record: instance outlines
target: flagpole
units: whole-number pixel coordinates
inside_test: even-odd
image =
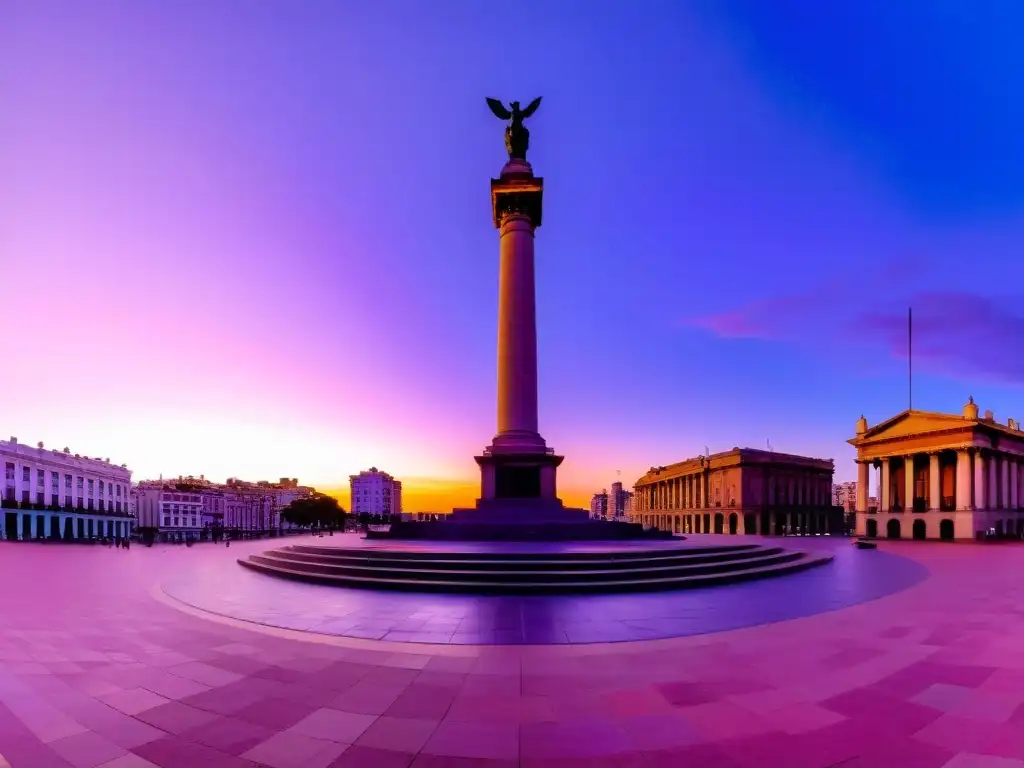
[[[912,307],[908,307],[908,410],[912,410]]]

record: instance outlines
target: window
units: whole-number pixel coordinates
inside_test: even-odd
[[[166,515],[163,518],[163,526],[168,527],[166,526],[170,526],[170,517]]]
[[[179,526],[179,518],[180,517],[176,516],[173,518],[173,522],[174,526]]]
[[[104,493],[104,481],[100,480],[99,482],[98,480],[98,486],[99,496],[102,497]]]
[[[193,527],[197,526],[197,519],[196,517],[192,517],[191,520],[191,524]]]
[[[51,490],[55,492],[59,492],[60,480],[60,472],[51,472]]]
[[[121,486],[118,484],[116,487],[116,495],[117,497],[121,497]]]
[[[72,475],[66,473],[65,478],[65,488],[68,492],[72,489]]]
[[[12,482],[15,478],[15,465],[11,462],[6,462],[6,479]]]
[[[88,496],[93,498],[94,494],[94,480],[89,478],[88,483]]]
[[[43,487],[45,484],[45,470],[41,469],[37,469],[37,487]]]
[[[23,467],[23,482],[30,482],[31,476],[31,472],[30,468],[26,466],[27,467]]]
[[[80,493],[83,489],[84,481],[83,477],[79,476],[78,478],[77,476],[77,488]]]
[[[65,506],[70,507],[73,505],[72,495],[66,495],[65,498]]]
[[[36,503],[41,505],[45,504],[45,491],[38,491],[36,495]]]

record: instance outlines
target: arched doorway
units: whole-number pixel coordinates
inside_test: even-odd
[[[754,535],[758,533],[757,522],[757,516],[751,512],[744,515],[744,520],[745,534],[750,535]]]
[[[878,531],[877,520],[873,519],[868,519],[866,522],[866,536],[870,538],[874,538],[878,536]]]
[[[926,524],[924,520],[920,519],[916,519],[913,523],[912,532],[913,539],[918,540],[922,540],[926,539]]]
[[[997,520],[994,527],[995,529],[995,534],[996,538],[1003,538],[1004,531],[1003,520]]]
[[[704,533],[709,533],[711,529],[711,514],[706,512],[703,516],[703,522],[702,524]]]
[[[717,534],[722,534],[724,531],[724,517],[722,513],[716,513],[714,519],[714,532]]]
[[[954,524],[952,520],[946,519],[940,520],[939,532],[941,540],[954,540]]]
[[[901,538],[901,525],[899,520],[895,519],[891,519],[887,522],[886,531],[887,538],[892,539],[897,539]]]
[[[728,521],[729,535],[736,535],[738,531],[738,515],[735,513],[730,513]]]
[[[761,535],[771,535],[771,516],[769,512],[761,512],[758,530]]]

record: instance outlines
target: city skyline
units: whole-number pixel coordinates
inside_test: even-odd
[[[566,458],[559,481],[563,499],[581,506],[618,476],[628,488],[651,467],[740,446],[836,460],[836,483],[856,479],[849,439],[862,412],[873,425],[907,407],[905,310],[915,308],[914,407],[956,414],[969,395],[999,418],[1024,418],[1024,365],[1013,351],[1024,329],[1014,295],[1024,271],[1015,255],[1024,239],[1023,108],[1005,97],[1019,86],[1012,18],[922,4],[903,14],[878,1],[824,10],[797,4],[587,4],[520,4],[530,39],[498,34],[506,11],[454,0],[444,12],[412,3],[266,5],[240,13],[236,3],[186,1],[169,8],[104,4],[49,13],[45,2],[0,8],[0,168],[0,246],[7,292],[0,316],[21,345],[5,371],[5,435],[127,463],[135,476],[292,477],[345,498],[347,477],[375,464],[401,479],[406,508],[439,511],[471,502],[480,490],[473,457],[494,434],[497,256],[486,185],[505,161],[500,132],[482,97],[546,101],[532,122],[530,159],[547,184],[545,221],[537,236],[541,432]],[[873,50],[872,67],[857,65],[864,46]]]

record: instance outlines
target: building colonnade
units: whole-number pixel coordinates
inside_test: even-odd
[[[858,459],[858,484],[857,493],[858,533],[865,535],[885,535],[895,539],[910,534],[915,538],[954,538],[954,528],[969,524],[963,514],[986,513],[978,520],[986,530],[994,529],[997,535],[1022,535],[1024,529],[1024,456],[996,448],[960,447],[868,459]],[[877,507],[869,509],[867,485],[871,466],[880,467],[880,484]],[[921,515],[912,521],[910,530],[904,530],[899,515]],[[956,538],[973,537],[979,530],[957,533]],[[942,517],[936,530],[935,517]]]
[[[61,539],[66,540],[83,540],[105,538],[126,538],[132,535],[133,519],[122,516],[108,516],[93,514],[81,514],[47,511],[2,509],[0,516],[0,538],[11,540]]]

